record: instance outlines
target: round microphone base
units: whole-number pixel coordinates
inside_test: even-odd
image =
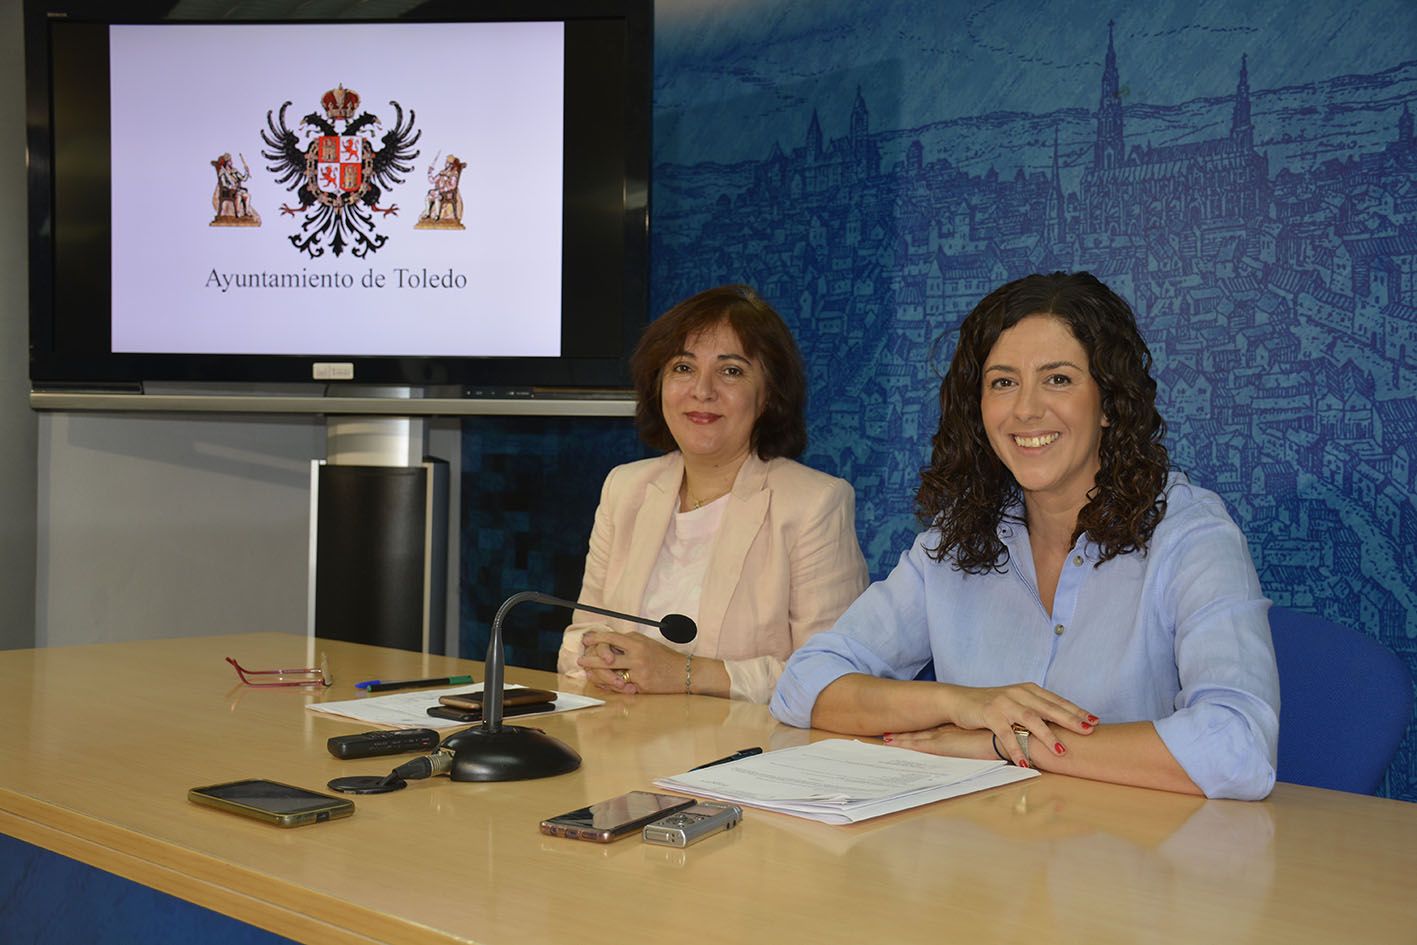
[[[580,767],[581,759],[578,753],[561,741],[538,730],[515,726],[502,726],[497,732],[490,732],[483,726],[477,726],[449,736],[440,745],[454,752],[450,777],[454,781],[506,781],[535,779],[567,773]]]

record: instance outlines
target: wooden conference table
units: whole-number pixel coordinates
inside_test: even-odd
[[[763,707],[681,695],[612,697],[601,707],[539,718],[534,724],[576,747],[585,761],[575,773],[535,781],[473,784],[431,778],[392,794],[357,797],[354,817],[283,830],[187,802],[189,786],[262,776],[318,789],[342,774],[385,774],[398,759],[336,760],[325,751],[326,738],[367,728],[307,712],[307,701],[351,699],[359,679],[423,677],[482,670],[468,661],[275,633],[0,652],[0,832],[302,942],[658,943],[1107,942],[1412,942],[1417,940],[1417,805],[1281,783],[1265,803],[1212,801],[1049,775],[842,828],[748,809],[742,828],[681,850],[649,846],[634,838],[607,845],[542,836],[538,821],[752,745],[775,748],[830,736],[778,726]],[[336,685],[326,690],[255,690],[237,685],[227,655],[254,669],[313,665],[311,648],[327,653]],[[546,673],[510,669],[509,681],[567,690],[571,684]]]

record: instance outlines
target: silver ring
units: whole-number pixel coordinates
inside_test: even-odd
[[[1013,723],[1011,727],[1014,733],[1027,766],[1032,767],[1032,761],[1029,752],[1029,737],[1030,733],[1027,727],[1018,723]]]

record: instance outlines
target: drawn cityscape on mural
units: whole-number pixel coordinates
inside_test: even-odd
[[[872,130],[869,87],[859,90],[849,115],[812,115],[804,141],[774,143],[756,162],[657,167],[656,184],[674,195],[656,204],[652,280],[659,309],[709,284],[751,281],[781,309],[799,339],[812,383],[808,463],[846,477],[856,486],[863,544],[874,578],[885,575],[916,531],[912,496],[938,414],[934,396],[960,320],[987,291],[1029,272],[1087,269],[1132,301],[1153,352],[1173,462],[1198,482],[1221,493],[1246,531],[1263,586],[1276,602],[1372,632],[1412,663],[1417,655],[1417,468],[1412,451],[1417,422],[1417,155],[1411,103],[1402,103],[1415,63],[1381,76],[1344,77],[1337,91],[1308,87],[1264,92],[1265,115],[1288,130],[1276,141],[1257,136],[1248,61],[1239,59],[1229,93],[1167,107],[1128,102],[1110,24],[1096,110],[977,117],[963,134],[935,128]],[[969,173],[960,168],[987,152],[1038,154],[1035,171]],[[1348,95],[1357,85],[1365,94],[1319,110],[1312,102],[1326,94]],[[826,134],[827,123],[846,129],[840,138]]]

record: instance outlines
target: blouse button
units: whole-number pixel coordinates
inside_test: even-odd
[[[1058,624],[1053,628],[1056,635],[1061,635],[1064,633],[1065,629],[1064,625]]]
[[[1075,566],[1080,566],[1084,564],[1084,559],[1082,555],[1078,555],[1074,557],[1073,562]]]

